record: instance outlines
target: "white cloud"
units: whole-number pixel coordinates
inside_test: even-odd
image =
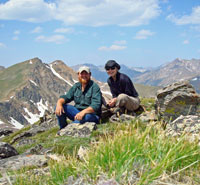
[[[103,51],[108,51],[119,50],[123,50],[127,48],[126,46],[114,45],[109,46],[111,47],[103,46],[99,48],[98,49],[98,50]]]
[[[5,3],[1,3],[0,6],[0,19],[7,20],[16,20],[32,22],[41,22],[51,20],[53,17],[54,11],[56,10],[55,3],[47,3],[43,0],[10,0]]]
[[[126,40],[121,40],[119,41],[115,41],[114,44],[123,45],[125,45],[127,43]]]
[[[75,1],[70,1],[60,0],[58,7],[58,13],[56,18],[61,20],[67,24],[78,24],[94,26],[110,25],[131,26],[136,26],[144,24],[148,24],[149,21],[159,15],[160,11],[159,5],[157,0],[147,0],[149,1],[143,0],[106,0],[102,1],[96,0],[87,0],[83,1],[79,0]]]
[[[63,22],[67,25],[81,25],[96,26],[109,25],[132,26],[137,26],[150,23],[149,22],[153,19],[159,15],[161,11],[159,5],[159,0],[105,0],[101,1],[97,0],[57,0],[53,2],[46,2],[43,0],[10,0],[5,3],[0,3],[0,19],[9,20],[18,20],[32,22],[42,22],[52,20],[59,20]]]
[[[15,30],[14,33],[15,35],[19,35],[20,33],[20,31],[19,30]]]
[[[198,7],[194,7],[192,10],[192,13],[189,15],[183,15],[182,17],[178,17],[173,14],[169,14],[171,15],[167,16],[167,19],[173,22],[178,25],[194,24],[200,24],[200,6],[196,6]]]
[[[36,39],[36,41],[47,42],[52,42],[58,44],[64,43],[65,42],[69,40],[64,37],[66,36],[60,35],[53,35],[48,37],[41,35],[42,36],[38,36]]]
[[[169,3],[169,0],[161,0],[162,3]]]
[[[73,33],[74,31],[74,29],[72,28],[58,28],[53,32],[60,33]]]
[[[42,27],[38,26],[34,28],[31,32],[32,33],[41,33],[42,31]]]
[[[0,42],[0,48],[6,48],[6,45]]]
[[[15,40],[19,40],[19,37],[17,36],[15,36],[11,39]]]
[[[185,40],[184,39],[183,44],[189,44],[189,40]]]
[[[194,25],[190,27],[191,29],[195,31],[200,32],[200,25]]]
[[[156,33],[149,31],[151,30],[143,30],[145,29],[141,30],[138,32],[137,32],[135,37],[133,38],[136,39],[141,40],[142,39],[146,39],[150,36],[154,35]]]

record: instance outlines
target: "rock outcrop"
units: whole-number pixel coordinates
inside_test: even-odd
[[[157,92],[156,103],[156,112],[160,118],[162,118],[166,121],[172,120],[170,121],[172,121],[179,117],[181,115],[185,115],[183,116],[190,115],[200,115],[200,95],[196,93],[192,85],[191,85],[186,81],[182,81],[184,82],[180,82],[174,83],[162,89]]]
[[[166,135],[173,136],[180,136],[184,134],[186,134],[188,139],[193,142],[197,139],[200,145],[200,116],[193,115],[183,116],[182,115],[176,119],[172,122],[168,124],[167,123],[166,130]]]
[[[17,155],[12,157],[0,160],[0,172],[3,171],[10,169],[8,170],[17,170],[22,168],[23,167],[27,167],[34,166],[41,167],[47,165],[47,163],[48,159],[43,155]]]
[[[97,127],[96,128],[96,123],[92,122],[87,122],[83,124],[80,124],[72,123],[68,125],[64,128],[59,131],[58,134],[58,135],[62,136],[66,135],[64,136],[80,137],[89,137],[91,135],[92,131],[96,129]]]
[[[1,160],[1,159],[8,158],[12,156],[18,155],[18,153],[14,147],[9,144],[4,142],[0,142],[0,162]]]

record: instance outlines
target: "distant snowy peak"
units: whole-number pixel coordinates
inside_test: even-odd
[[[130,69],[132,69],[139,72],[143,73],[149,70],[150,69],[139,67],[133,67]]]
[[[161,66],[155,70],[150,71],[145,73],[146,74],[142,74],[134,79],[135,82],[138,83],[146,84],[156,86],[165,86],[177,81],[182,80],[187,80],[199,75],[200,75],[200,60],[194,59],[189,60],[177,58],[171,62],[167,63],[166,64]]]
[[[0,71],[5,69],[5,67],[4,66],[0,66]]]

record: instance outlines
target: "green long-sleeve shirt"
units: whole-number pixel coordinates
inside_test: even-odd
[[[80,110],[82,110],[88,107],[92,107],[94,110],[96,114],[100,116],[101,114],[102,97],[101,92],[99,87],[94,81],[90,80],[84,91],[82,93],[81,84],[82,83],[78,82],[72,86],[68,92],[64,95],[60,96],[60,98],[64,98],[65,99],[65,103],[70,103],[68,102],[74,101],[75,103],[75,107]]]

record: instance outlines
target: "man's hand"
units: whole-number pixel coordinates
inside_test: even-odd
[[[85,115],[84,111],[80,111],[82,112],[77,113],[74,118],[74,120],[80,120],[78,121],[82,120]]]
[[[63,105],[65,101],[64,99],[60,98],[57,103],[55,113],[57,114],[55,115],[61,116],[63,112],[64,113],[65,113],[64,110]]]
[[[108,103],[109,107],[114,107],[116,103],[117,99],[118,98],[114,98],[110,100],[109,101]]]

